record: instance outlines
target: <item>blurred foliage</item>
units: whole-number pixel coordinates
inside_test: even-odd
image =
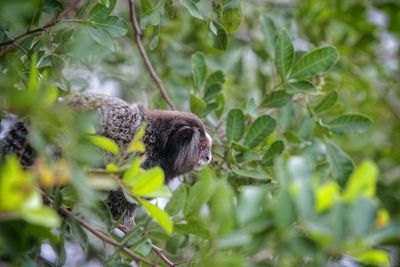
[[[400,4],[397,0],[371,1],[311,0],[307,1],[231,0],[205,1],[177,0],[148,0],[134,1],[143,35],[143,43],[152,62],[178,108],[195,113],[205,122],[213,139],[213,161],[209,167],[181,178],[179,187],[173,192],[164,184],[164,175],[159,167],[143,171],[140,157],[128,157],[135,152],[143,152],[142,131],[136,135],[127,151],[121,151],[113,141],[93,133],[99,121],[95,114],[73,112],[65,103],[72,91],[93,90],[106,93],[110,90],[128,101],[140,102],[148,108],[167,108],[142,61],[134,40],[128,1],[17,0],[0,2],[0,107],[2,115],[13,113],[30,123],[29,141],[37,152],[37,161],[31,168],[23,169],[14,157],[4,158],[0,168],[0,264],[39,266],[62,266],[67,259],[66,246],[71,243],[78,244],[85,255],[85,262],[95,259],[108,266],[126,266],[134,259],[121,249],[122,245],[138,255],[163,266],[169,265],[152,249],[152,244],[164,248],[166,257],[185,266],[346,266],[347,259],[360,266],[396,266],[400,251],[395,247],[399,244],[400,136],[399,44],[400,24]],[[136,227],[120,236],[113,229],[120,224],[112,220],[104,201],[108,191],[121,187],[128,200],[141,206],[135,219]],[[62,213],[63,208],[69,210],[106,235],[117,241],[121,246],[100,245],[94,235],[77,219]],[[43,257],[43,243],[49,244],[56,256],[53,262]],[[161,196],[169,200],[163,210],[149,199]],[[108,165],[102,169],[102,154],[99,148],[107,151],[110,156]]]

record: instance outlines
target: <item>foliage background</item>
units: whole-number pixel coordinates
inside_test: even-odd
[[[399,48],[400,8],[398,1],[342,1],[338,0],[280,1],[195,1],[144,0],[134,2],[142,30],[143,45],[177,109],[199,113],[214,138],[214,160],[209,169],[181,178],[183,182],[166,207],[174,225],[173,233],[168,235],[170,218],[158,218],[161,212],[151,213],[139,212],[136,228],[124,238],[114,234],[107,209],[103,202],[106,191],[116,187],[113,166],[98,174],[87,168],[98,164],[97,150],[86,134],[97,119],[91,114],[76,116],[62,104],[55,104],[57,96],[67,96],[71,90],[92,90],[115,95],[150,108],[168,108],[142,60],[130,21],[129,1],[40,1],[0,1],[0,42],[5,43],[30,29],[41,29],[11,44],[1,46],[0,109],[29,119],[31,127],[30,140],[40,156],[40,164],[23,172],[12,158],[2,165],[0,189],[0,263],[19,265],[62,265],[66,259],[65,243],[79,244],[87,262],[122,266],[137,259],[122,249],[113,248],[103,239],[112,238],[137,255],[162,265],[169,265],[162,257],[191,266],[347,266],[346,258],[361,265],[397,265],[399,236],[400,136]],[[286,28],[297,52],[332,45],[339,51],[340,59],[327,74],[307,77],[317,88],[317,93],[303,92],[294,96],[270,94],[280,88],[281,79],[274,60],[275,35],[271,22],[279,29]],[[256,118],[267,114],[272,116],[278,126],[253,146],[246,139]],[[366,124],[349,124],[345,134],[336,134],[328,122],[341,114],[362,114],[374,122],[367,130]],[[86,222],[104,232],[99,241],[74,217],[83,215]],[[328,109],[318,111],[317,104],[335,90],[339,97]],[[55,161],[47,143],[57,143],[63,152],[63,161]],[[57,255],[53,261],[43,258],[43,240]],[[351,185],[346,183],[352,168],[350,157],[358,168]],[[146,201],[138,193],[127,186],[136,201]],[[327,143],[337,157],[326,155]],[[205,82],[203,59],[206,66],[209,82]],[[124,175],[124,169],[116,165],[118,175]],[[379,170],[375,192],[375,165]],[[235,119],[227,114],[237,107]],[[103,141],[99,146],[111,150]],[[67,206],[75,213],[69,216]]]

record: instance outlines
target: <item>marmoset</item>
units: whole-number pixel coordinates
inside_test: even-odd
[[[146,169],[159,165],[165,173],[166,182],[175,177],[202,167],[211,162],[211,149],[212,141],[200,119],[192,113],[158,110],[149,110],[138,104],[130,105],[121,99],[104,95],[89,93],[77,93],[69,103],[71,107],[77,110],[95,110],[100,116],[102,120],[97,130],[98,134],[109,138],[115,141],[123,152],[127,148],[134,136],[145,122],[147,124],[143,140],[146,149],[145,158],[142,167]],[[13,118],[15,121],[8,132],[1,141],[2,151],[3,156],[15,153],[23,165],[27,166],[34,164],[35,153],[27,141],[28,123],[24,121]],[[114,219],[118,219],[125,211],[124,225],[130,225],[136,206],[126,200],[121,190],[109,193],[107,201]]]

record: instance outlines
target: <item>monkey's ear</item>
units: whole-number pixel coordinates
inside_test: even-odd
[[[194,132],[194,128],[193,128],[189,126],[182,126],[176,133],[177,137],[184,138],[184,139],[192,137],[192,136]]]

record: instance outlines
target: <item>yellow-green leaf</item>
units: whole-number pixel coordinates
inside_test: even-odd
[[[327,210],[331,208],[334,204],[335,200],[338,195],[339,191],[337,184],[333,183],[328,183],[318,188],[316,194],[315,206],[315,210],[318,212],[322,212]]]
[[[381,250],[376,249],[372,249],[355,255],[356,258],[362,262],[381,266],[384,265],[389,265],[390,263],[390,257],[388,253],[388,252]]]
[[[95,135],[91,135],[93,136],[89,136],[89,138],[90,142],[97,146],[106,150],[116,155],[119,154],[120,150],[118,146],[113,140],[103,136]]]
[[[159,167],[155,167],[148,170],[142,172],[137,175],[132,181],[131,191],[135,194],[141,196],[147,196],[152,193],[156,192],[164,183],[164,175],[163,170]]]
[[[130,144],[128,147],[126,154],[127,153],[134,153],[132,152],[144,153],[145,151],[145,147],[142,141],[142,139],[145,133],[146,127],[146,125],[144,124],[135,135]]]
[[[371,197],[375,195],[378,170],[377,166],[372,161],[368,161],[368,160],[361,163],[352,174],[348,180],[347,185],[343,194],[343,200],[347,202],[351,202],[359,196],[364,196]]]
[[[143,200],[140,201],[141,204],[150,215],[169,235],[173,232],[173,225],[171,220],[168,214],[163,210],[147,201]]]

